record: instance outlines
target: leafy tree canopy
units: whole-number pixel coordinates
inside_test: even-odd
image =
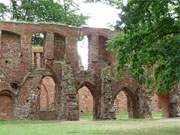
[[[0,7],[0,15],[2,14],[3,18],[5,14],[5,13],[1,11],[7,11],[4,9],[9,9],[9,13],[12,15],[11,20],[23,21],[38,22],[55,22],[60,23],[77,26],[81,26],[81,25],[85,24],[85,20],[88,18],[79,13],[79,10],[77,4],[71,0],[63,0],[63,2],[56,2],[53,0],[11,0],[11,5],[8,7],[4,6],[1,2]]]
[[[0,20],[4,19],[6,14],[8,10],[6,6],[2,3],[0,3]]]
[[[148,86],[154,86],[157,88],[157,92],[162,93],[168,92],[173,84],[180,81],[180,15],[180,1],[178,0],[129,0],[128,4],[123,6],[121,4],[121,9],[120,20],[117,25],[120,31],[118,35],[110,40],[108,43],[111,50],[115,52],[117,60],[117,69],[120,74],[127,65],[130,68],[133,74],[140,82],[145,84]]]

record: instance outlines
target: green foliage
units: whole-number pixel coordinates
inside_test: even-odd
[[[24,21],[43,22],[57,22],[65,24],[79,26],[83,24],[85,24],[85,20],[88,18],[84,16],[81,14],[77,14],[78,10],[77,8],[75,9],[73,5],[74,5],[73,1],[68,0],[67,3],[66,2],[64,6],[62,3],[54,2],[54,0],[17,0],[19,1],[11,0],[12,6],[10,7],[12,16],[12,20]],[[22,4],[18,4],[18,2],[20,3]],[[72,8],[71,6],[72,4]]]
[[[4,19],[6,14],[8,10],[6,6],[2,3],[0,3],[0,20],[3,20]]]
[[[123,4],[123,0],[83,0],[86,2],[93,3],[97,2],[101,2],[112,5],[112,6],[119,7]]]
[[[32,36],[32,45],[37,46],[43,46],[44,38],[44,34],[42,33],[37,33],[33,35]]]
[[[157,92],[162,93],[168,92],[173,83],[180,80],[180,21],[179,17],[180,9],[180,1],[178,0],[130,0],[126,6],[122,6],[122,12],[120,16],[120,20],[117,25],[117,28],[122,31],[115,37],[109,41],[109,48],[116,53],[117,60],[118,62],[117,69],[120,74],[124,69],[126,65],[128,65],[135,77],[142,83],[146,84],[150,87],[152,84],[156,86]]]

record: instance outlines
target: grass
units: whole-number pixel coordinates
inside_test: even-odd
[[[117,121],[118,120],[122,120],[127,119],[125,120],[130,119],[128,117],[128,113],[126,112],[120,112],[116,114]],[[93,119],[92,114],[88,113],[82,113],[80,119],[83,120],[92,120]],[[162,117],[162,113],[160,112],[152,112],[152,117],[156,119],[160,119]]]
[[[114,121],[91,121],[92,117],[89,116],[91,115],[86,114],[82,115],[81,119],[82,120],[73,122],[67,121],[35,121],[25,120],[21,121],[19,120],[10,121],[6,121],[0,120],[0,135],[180,135],[180,119],[126,119],[127,114],[125,113],[120,113],[118,117],[118,118],[122,118]],[[154,115],[159,116],[159,112]]]

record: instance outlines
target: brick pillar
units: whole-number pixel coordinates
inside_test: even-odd
[[[40,53],[36,53],[36,56],[37,60],[36,58],[37,62],[36,60],[37,64],[37,68],[41,68],[41,58]]]
[[[73,69],[72,70],[71,66],[68,65],[64,63],[62,65],[62,81],[61,79],[62,93],[64,95],[61,95],[61,99],[65,98],[64,99],[63,101],[61,100],[62,101],[61,106],[63,106],[62,111],[65,115],[65,118],[63,119],[70,120],[77,120],[79,119],[78,102],[77,103],[78,99],[76,91],[75,79]],[[62,97],[63,96],[65,97]]]
[[[88,56],[89,54],[88,58],[88,62],[89,66],[88,64],[89,69],[95,70],[97,70],[93,68],[97,67],[95,65],[98,61],[98,53],[99,55],[98,48],[99,50],[98,43],[98,35],[94,34],[90,36],[89,37],[89,46],[88,47],[89,51]]]
[[[48,60],[53,60],[54,58],[54,33],[46,33],[45,39],[44,50],[44,58]]]
[[[137,99],[137,108],[138,109],[134,108],[135,116],[137,118],[148,118],[152,117],[150,106],[151,106],[150,101],[150,93],[146,92],[147,91],[145,87],[146,86],[142,86],[136,90],[137,97],[136,101]],[[136,111],[136,110],[139,110],[137,114]],[[135,104],[134,106],[136,106]]]
[[[44,60],[43,62],[44,56],[42,52],[40,54],[40,66],[43,67],[44,67]]]
[[[78,37],[76,36],[71,35],[71,36],[66,37],[66,42],[65,55],[65,59],[66,63],[71,65],[73,69],[76,69],[74,70],[78,69],[78,64],[79,66],[78,62],[79,64],[78,60],[77,47],[77,43]]]
[[[101,93],[97,93],[94,97],[93,95],[93,102],[94,100],[93,105],[93,118],[94,120],[98,120],[101,119]]]
[[[15,112],[15,117],[21,119],[38,119],[39,105],[40,86],[41,79],[42,77],[41,73],[36,72],[36,73],[30,75],[32,76],[28,78],[24,84],[21,89],[21,91],[27,91],[27,96],[23,97],[26,98],[22,100],[21,98],[24,96],[24,93],[22,92],[19,93],[18,102],[19,103],[15,104],[16,111]]]
[[[22,60],[21,58],[23,65],[23,69],[24,67],[23,71],[29,71],[32,67],[32,51],[31,38],[31,34],[23,33],[21,36],[21,54]]]
[[[112,86],[112,80],[111,71],[111,67],[106,67],[102,70],[101,77],[101,86],[102,84],[101,89],[101,96],[102,94],[101,99],[101,119],[115,119],[115,108],[113,107],[114,99],[113,101]]]
[[[33,58],[34,63],[34,67],[37,68],[37,54],[38,53],[34,52],[34,60]]]
[[[66,103],[67,106],[66,113],[67,120],[74,121],[79,120],[79,113],[77,100],[78,98],[77,99],[77,94],[75,93],[67,93],[65,94],[66,100],[67,105]]]
[[[56,81],[55,79],[56,87],[55,102],[57,116],[58,120],[64,120],[66,119],[65,114],[66,114],[65,99],[64,91],[62,85],[63,87],[62,81],[63,83],[62,78],[62,64],[64,64],[57,61],[55,61],[53,65],[53,69],[56,74]]]
[[[32,66],[34,69],[35,65],[34,60],[35,56],[34,52],[32,52]]]

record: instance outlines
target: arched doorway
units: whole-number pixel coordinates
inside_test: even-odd
[[[161,105],[159,103],[159,96],[155,93],[153,93],[151,99],[151,105],[152,117],[156,119],[159,118],[161,118],[163,116],[161,108]]]
[[[97,103],[99,103],[97,97],[98,94],[95,87],[92,83],[88,82],[84,81],[86,82],[81,83],[77,88],[78,104],[79,116],[82,116],[82,118],[90,120],[95,119],[97,119],[98,115],[99,104]]]
[[[89,89],[85,86],[81,88],[78,90],[78,98],[79,102],[78,100],[79,105],[79,109],[80,119],[92,119],[93,113],[93,97]]]
[[[55,83],[52,77],[48,76],[47,76],[43,78],[41,84],[40,94],[39,101],[39,118],[45,120],[51,120],[56,119],[56,112],[55,101],[56,87]]]
[[[137,95],[136,95],[131,91],[127,88],[123,88],[123,89],[118,91],[115,95],[114,100],[114,105],[121,104],[121,106],[118,107],[121,107],[120,110],[121,108],[122,110],[122,105],[127,112],[121,113],[123,114],[119,116],[117,115],[118,113],[118,109],[115,108],[117,108],[116,106],[114,107],[116,111],[116,118],[120,119],[135,118],[139,118],[139,114],[138,101]]]
[[[4,91],[0,93],[0,119],[12,119],[14,116],[14,102],[13,97],[6,91]]]
[[[127,101],[127,96],[125,91],[120,91],[117,95],[114,102],[114,106],[117,120],[118,119],[123,119],[126,118],[124,119],[128,118],[128,114]]]

